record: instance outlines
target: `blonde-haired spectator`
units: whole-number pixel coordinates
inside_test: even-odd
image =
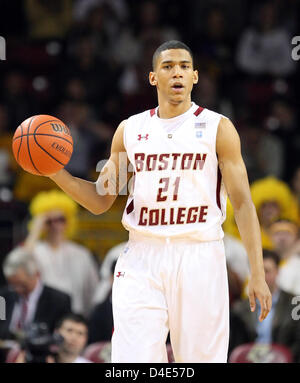
[[[270,237],[269,228],[272,223],[279,219],[286,219],[297,222],[298,208],[297,203],[288,185],[284,182],[274,177],[269,176],[258,180],[252,183],[250,187],[252,199],[256,209],[261,228],[262,244],[262,248],[272,250],[274,246]],[[224,231],[239,238],[238,230],[234,218],[232,207],[228,201],[227,210],[227,217],[224,226]]]
[[[40,267],[42,280],[50,286],[57,288],[69,294],[72,300],[72,310],[77,313],[87,316],[92,306],[92,297],[98,282],[98,270],[96,265],[89,250],[82,246],[70,240],[76,229],[76,222],[77,204],[64,193],[53,189],[52,191],[39,193],[32,201],[29,208],[33,218],[29,225],[29,233],[25,241],[25,247],[32,251]]]

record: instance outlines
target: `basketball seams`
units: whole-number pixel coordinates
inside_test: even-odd
[[[36,137],[35,133],[33,136],[36,144],[49,156],[54,160],[60,164],[64,166],[68,165],[67,164],[67,163],[65,164],[60,161],[53,156],[45,149],[39,144],[36,138]]]
[[[23,169],[33,174],[42,175],[47,175],[48,170],[59,168],[58,170],[67,165],[73,152],[73,140],[69,130],[63,122],[55,117],[40,115],[35,115],[20,124],[13,138],[13,148],[16,160]],[[38,170],[36,163],[40,166]],[[20,139],[19,143],[16,141]],[[46,117],[47,119],[43,121]]]
[[[21,122],[20,126],[21,130],[21,135],[22,133],[20,143],[17,154],[17,161],[19,164],[19,155],[22,143],[23,133],[23,127]]]
[[[27,135],[27,147],[29,156],[32,164],[35,169],[38,173],[42,175],[42,174],[36,167],[32,159],[30,151],[29,140],[29,135]],[[35,117],[31,117],[33,118],[29,121],[31,122],[29,123],[27,132],[29,132],[32,122]]]
[[[29,134],[24,134],[13,138],[13,142],[14,141],[23,137],[30,136],[48,136],[53,137],[64,140],[65,141],[72,145],[73,145],[73,142],[63,137],[57,136],[59,135],[44,133],[27,133]]]
[[[48,120],[43,122],[36,127],[34,131],[34,134],[40,134],[36,132],[38,131],[37,130],[43,125],[47,123],[57,121],[61,123],[66,127],[66,125],[61,121],[57,119],[51,119],[53,120]]]

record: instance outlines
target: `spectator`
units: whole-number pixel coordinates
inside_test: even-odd
[[[264,125],[275,138],[280,140],[284,151],[285,158],[282,177],[289,181],[296,169],[295,167],[298,162],[300,147],[300,136],[298,126],[297,110],[292,100],[281,98],[277,98],[270,104],[270,112],[265,121],[264,120]],[[270,156],[277,161],[276,155]]]
[[[18,126],[18,125],[32,114],[34,110],[34,106],[33,105],[34,101],[29,91],[29,80],[21,69],[10,69],[8,73],[5,74],[3,81],[3,91],[0,97],[2,102],[5,106],[6,112],[8,113],[9,127],[13,132]]]
[[[295,220],[297,219],[297,207],[292,197],[291,191],[287,184],[273,177],[266,177],[266,178],[256,181],[251,186],[251,192],[253,201],[257,211],[262,231],[262,240],[263,248],[267,247],[272,248],[273,246],[269,236],[269,228],[271,223],[280,218]]]
[[[86,345],[88,337],[88,328],[87,323],[84,317],[80,315],[76,314],[70,314],[63,317],[59,322],[56,327],[56,331],[64,338],[64,341],[58,352],[57,361],[59,363],[90,363],[90,361],[81,356],[82,353]]]
[[[263,248],[273,250],[273,244],[270,238],[269,229],[271,223],[279,219],[288,219],[293,221],[297,221],[297,204],[287,184],[273,177],[266,177],[252,183],[251,188],[252,199],[257,211],[258,218],[260,222],[262,237],[262,244]],[[227,207],[227,215],[226,220],[224,223],[224,230],[228,233],[233,235],[239,238],[234,218],[232,207],[228,200]]]
[[[72,156],[70,161],[66,167],[67,170],[79,177],[82,177],[89,173],[92,165],[93,156],[93,152],[97,147],[97,159],[101,155],[103,159],[106,158],[107,153],[108,143],[114,133],[103,123],[94,119],[92,111],[88,104],[78,101],[66,101],[61,104],[57,114],[66,124],[71,130],[73,139],[75,144]]]
[[[277,24],[277,20],[276,5],[270,1],[260,6],[258,13],[257,27],[246,28],[239,42],[237,53],[237,65],[248,74],[258,75],[263,74],[270,74],[276,76],[288,76],[294,69],[294,63],[291,57],[290,50],[290,37],[287,31]]]
[[[98,281],[98,275],[96,265],[89,250],[67,239],[67,237],[73,235],[75,230],[77,205],[68,197],[60,191],[52,190],[53,191],[39,193],[32,201],[30,205],[30,211],[33,217],[25,244],[26,248],[32,251],[40,266],[42,280],[46,283],[65,292],[71,296],[72,311],[87,316],[92,304],[92,297]],[[43,240],[39,239],[44,235]]]
[[[285,163],[285,154],[284,147],[280,139],[261,127],[254,123],[251,122],[244,125],[240,132],[240,136],[242,149],[242,153],[248,173],[250,183],[254,182],[255,180],[269,176],[280,178],[283,174]]]
[[[251,342],[268,344],[272,343],[281,344],[289,348],[293,354],[294,362],[300,362],[300,323],[292,318],[291,313],[294,307],[292,303],[293,296],[278,287],[277,280],[280,259],[277,253],[272,251],[264,250],[263,255],[266,280],[272,294],[272,308],[266,319],[262,322],[259,322],[256,312],[249,311],[249,304],[248,300],[238,301],[233,308],[234,314],[242,321],[247,335],[244,339],[239,338],[240,344],[245,343]],[[231,331],[233,338],[235,329],[232,325]],[[239,345],[235,343],[235,347]]]
[[[79,23],[85,21],[90,11],[94,8],[100,5],[104,4],[110,7],[113,11],[114,16],[121,21],[126,21],[128,14],[127,4],[125,0],[75,0],[73,7],[73,20]]]
[[[18,340],[26,329],[33,323],[44,323],[48,326],[49,331],[53,331],[56,323],[63,316],[71,311],[71,301],[68,295],[43,283],[40,277],[40,272],[35,258],[22,247],[18,247],[11,251],[7,256],[3,265],[4,274],[8,282],[9,286],[1,289],[0,294],[6,301],[6,321],[0,321],[0,340],[10,339],[14,339]]]
[[[280,220],[273,223],[270,227],[270,236],[274,245],[274,247],[281,259],[278,280],[279,287],[292,294],[296,295],[300,295],[300,252],[299,229],[298,225],[294,222],[285,220]]]

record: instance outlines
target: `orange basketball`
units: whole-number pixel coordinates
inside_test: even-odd
[[[19,165],[25,170],[36,175],[46,175],[54,174],[67,165],[71,157],[73,150],[73,140],[70,131],[63,122],[55,117],[48,115],[37,115],[29,118],[22,122],[16,130],[13,139],[12,147],[14,156]]]

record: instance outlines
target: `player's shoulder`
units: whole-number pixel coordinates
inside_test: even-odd
[[[133,121],[136,122],[140,121],[144,121],[145,119],[149,119],[155,115],[155,108],[151,108],[153,109],[148,109],[144,111],[138,113],[130,116],[127,120],[127,123],[129,123]]]
[[[208,109],[209,108],[203,108],[203,110],[199,116],[208,120],[216,120],[216,119],[221,121],[223,119],[229,119],[226,116],[216,111]]]

